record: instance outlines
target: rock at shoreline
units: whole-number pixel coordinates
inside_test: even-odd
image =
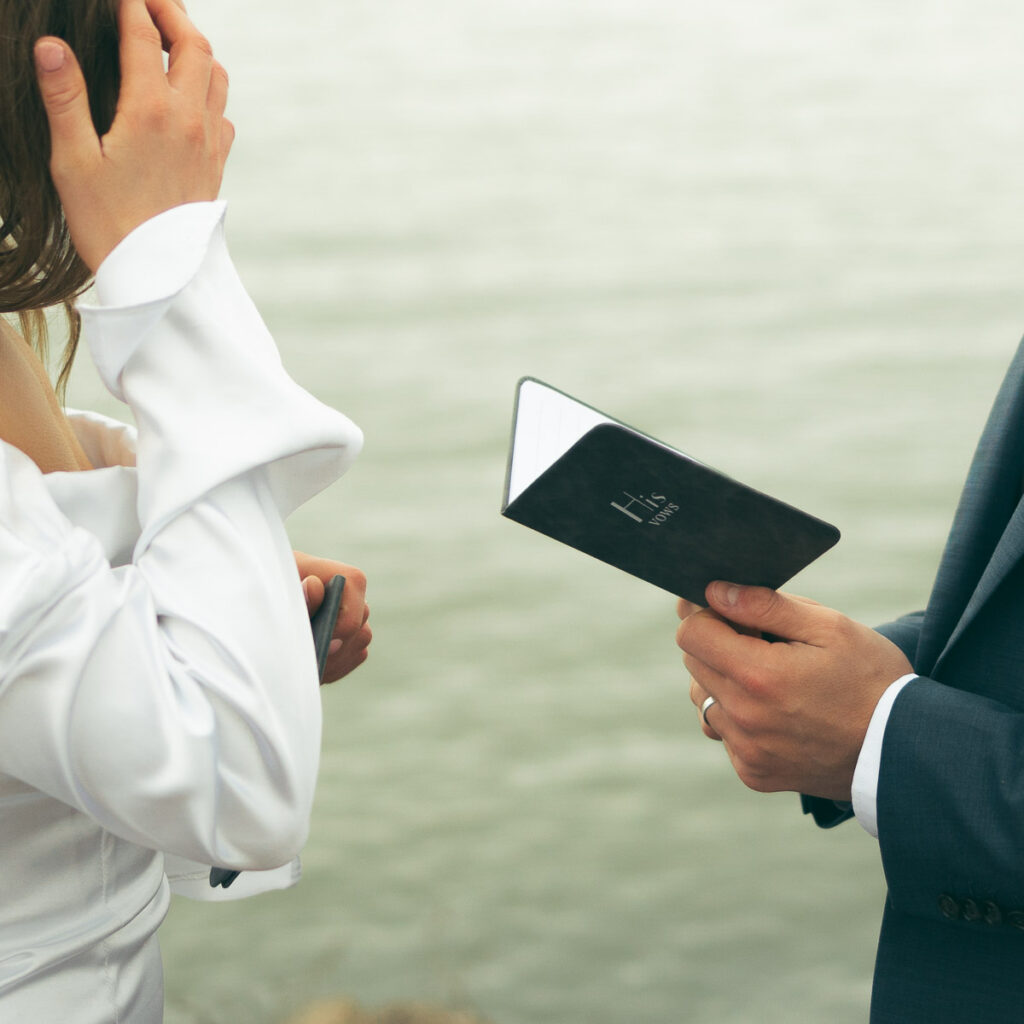
[[[415,1003],[397,1003],[369,1009],[347,999],[332,999],[314,1002],[288,1018],[285,1024],[490,1024],[484,1018],[464,1010],[452,1010]]]

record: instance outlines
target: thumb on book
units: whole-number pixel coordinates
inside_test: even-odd
[[[735,625],[754,629],[782,639],[811,643],[816,633],[814,610],[822,607],[809,599],[782,593],[766,587],[743,586],[717,580],[707,586],[706,595],[710,607]]]
[[[316,575],[308,575],[302,581],[302,588],[308,614],[312,615],[317,610],[323,601],[325,592],[325,588],[323,583]]]

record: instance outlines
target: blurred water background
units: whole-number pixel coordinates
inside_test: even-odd
[[[883,5],[751,0],[310,0],[289,4],[189,0],[230,73],[238,139],[226,184],[232,252],[296,379],[365,427],[366,451],[349,476],[293,518],[295,546],[344,558],[368,571],[376,639],[369,664],[325,695],[323,770],[303,884],[291,892],[214,908],[176,902],[163,932],[169,1024],[272,1024],[311,997],[347,994],[371,1005],[407,998],[472,1008],[501,1024],[726,1024],[865,1021],[883,886],[876,844],[855,825],[824,834],[800,815],[795,795],[755,796],[735,781],[720,747],[701,738],[674,639],[673,599],[498,516],[514,381],[531,373],[843,528],[843,542],[792,586],[872,623],[923,604],[972,446],[1024,322],[1024,116],[1023,9],[1007,0],[891,0]],[[117,412],[83,369],[72,400]]]

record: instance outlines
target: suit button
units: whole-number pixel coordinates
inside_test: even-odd
[[[997,904],[992,901],[987,901],[983,907],[983,917],[986,924],[993,926],[997,926],[1001,924],[1003,920],[1002,910]]]
[[[968,898],[963,901],[962,908],[963,917],[965,921],[973,922],[981,919],[982,913],[978,905],[973,899]]]
[[[955,920],[959,918],[961,911],[960,906],[956,899],[947,894],[942,894],[939,899],[939,908],[941,913],[947,918],[951,920]],[[1024,927],[1024,915],[1022,915],[1022,927]]]
[[[1007,912],[1006,919],[1007,924],[1020,930],[1024,930],[1024,911],[1016,910]]]

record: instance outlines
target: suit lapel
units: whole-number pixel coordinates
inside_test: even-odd
[[[916,662],[917,672],[932,674],[940,659],[949,651],[1015,564],[1024,556],[1024,506],[1021,502],[1021,484],[1024,471],[1024,346],[1022,342],[1003,382],[975,454],[934,586],[924,623]]]
[[[998,544],[964,610],[937,659],[935,665],[936,670],[940,668],[942,660],[953,647],[1008,574],[1024,555],[1024,503],[1018,507]]]

